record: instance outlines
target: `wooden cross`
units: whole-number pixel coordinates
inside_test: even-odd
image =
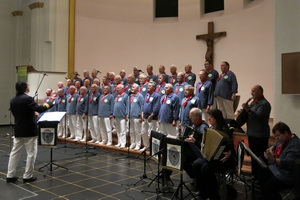
[[[214,26],[213,22],[209,22],[208,25],[208,33],[206,34],[201,35],[197,35],[196,38],[198,40],[202,40],[206,41],[207,47],[207,51],[205,55],[205,59],[211,63],[213,63],[214,44],[214,40],[217,38],[221,37],[226,36],[226,32],[220,32],[214,33]]]

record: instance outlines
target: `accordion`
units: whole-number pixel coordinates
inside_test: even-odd
[[[215,160],[219,160],[223,153],[225,149],[228,144],[228,135],[223,132],[208,128],[204,134],[202,141],[201,148],[201,152],[204,158],[205,157],[208,161]]]

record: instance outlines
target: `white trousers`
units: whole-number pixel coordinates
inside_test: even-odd
[[[149,140],[151,133],[151,131],[157,131],[157,120],[153,120],[150,122],[147,121],[149,120],[145,120],[144,122],[143,120],[142,127],[142,138],[144,147],[148,148],[149,146]]]
[[[98,116],[96,115],[92,116],[88,116],[88,127],[89,127],[92,139],[93,140],[94,140],[98,141],[97,136],[99,135]]]
[[[141,144],[141,129],[142,123],[138,120],[140,119],[131,118],[129,119],[130,127],[130,137],[131,145],[133,145],[140,148]]]
[[[74,138],[76,134],[77,118],[77,116],[75,115],[68,115],[69,128],[70,132],[70,137]]]
[[[62,122],[58,123],[57,132],[58,137],[64,137],[62,136],[66,137],[67,135],[67,133],[65,133],[65,126],[66,122],[65,124],[65,119],[66,115],[61,121]]]
[[[160,133],[164,134],[168,137],[176,138],[178,134],[177,126],[172,126],[172,124],[166,123],[160,123],[159,130]]]
[[[116,125],[116,129],[118,138],[118,142],[119,144],[120,142],[121,146],[126,146],[126,120],[121,118],[115,118]]]
[[[77,119],[77,123],[76,138],[79,139],[85,139],[85,140],[87,139],[86,130],[86,119],[87,118],[83,119],[82,115],[78,115]]]
[[[100,134],[97,135],[97,140],[100,141],[101,141],[105,143],[107,142],[108,143],[112,143],[112,128],[111,123],[112,125],[111,121],[113,121],[108,117],[98,117],[99,120]]]
[[[13,141],[13,146],[12,150],[10,154],[8,166],[7,178],[12,178],[16,176],[17,167],[21,156],[23,152],[23,151],[24,146],[27,154],[27,158],[26,163],[25,172],[23,175],[23,179],[28,179],[32,177],[33,177],[34,167],[35,162],[37,153],[37,136],[33,137],[15,137]]]
[[[222,111],[223,117],[226,119],[234,119],[234,118],[233,101],[226,99],[225,99],[221,97],[215,97],[216,102],[217,106],[218,109]]]

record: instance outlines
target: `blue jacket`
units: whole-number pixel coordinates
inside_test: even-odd
[[[167,96],[167,95],[162,96],[160,101],[161,107],[160,105],[159,119],[161,123],[172,123],[174,119],[176,122],[179,118],[179,110],[180,108],[179,99],[176,94],[172,93],[171,94]]]
[[[114,105],[114,96],[113,98],[112,94],[108,94],[106,95],[102,94],[99,99],[98,116],[101,117],[110,117],[108,116],[113,115]]]
[[[189,113],[192,108],[198,108],[199,106],[199,98],[195,96],[191,97],[193,98],[188,99],[188,101],[186,105],[184,107],[184,103],[186,99],[182,99],[181,103],[180,112],[180,122],[182,126],[192,126],[192,123],[189,117]]]
[[[177,83],[174,85],[174,92],[179,98],[180,103],[181,101],[185,96],[184,91],[185,93],[184,88],[187,84],[188,85],[186,82],[182,82],[181,84]]]
[[[80,115],[85,114],[87,114],[88,102],[89,98],[88,100],[88,95],[86,94],[84,95],[79,95],[78,99],[77,100],[76,110],[76,114]]]
[[[132,96],[128,97],[128,101],[129,101],[127,109],[127,113],[129,113],[129,118],[137,118],[141,117],[142,109],[144,102],[144,98],[142,94],[140,93],[136,93],[138,94],[132,94],[130,95]]]
[[[127,109],[128,103],[128,95],[125,93],[123,93],[123,94],[119,96],[119,95],[115,98],[114,109],[113,116],[119,118],[125,118],[126,115],[128,115]]]
[[[98,109],[99,103],[100,93],[96,92],[94,95],[92,92],[89,94],[88,103],[88,114],[89,116],[98,115]]]
[[[79,95],[76,93],[72,94],[74,95],[69,94],[67,97],[67,114],[75,115],[76,113],[77,100]]]
[[[225,99],[231,100],[232,94],[233,93],[237,93],[238,91],[238,85],[237,80],[235,74],[231,71],[226,72],[228,73],[223,74],[221,78],[217,82],[215,90],[215,96],[224,98]]]
[[[152,82],[158,83],[158,76],[153,74],[150,76],[148,75],[149,82],[154,81]]]
[[[209,72],[208,73],[208,80],[212,82],[213,87],[213,91],[215,91],[215,89],[218,77],[219,77],[219,73],[215,70],[213,69]]]
[[[158,93],[154,92],[150,95],[148,92],[145,98],[145,101],[143,106],[142,111],[144,114],[144,119],[147,119],[152,113],[154,114],[153,119],[153,120],[157,120],[160,108],[160,100],[161,96]]]
[[[206,109],[207,107],[207,105],[213,105],[214,97],[213,90],[213,86],[211,82],[209,81],[205,81],[203,84],[201,81],[197,83],[196,88],[196,95],[199,99],[200,102],[199,107],[201,109]],[[200,89],[201,82],[202,84],[201,88]]]
[[[250,136],[260,138],[269,138],[270,134],[269,119],[270,118],[271,106],[269,102],[264,98],[262,98],[262,99],[258,101],[251,106],[251,110],[248,114],[247,127],[247,135]]]
[[[295,175],[293,172],[293,161],[299,159],[300,159],[300,142],[299,138],[295,135],[284,145],[282,152],[279,157],[280,161],[280,165],[278,166],[274,164],[270,165],[269,166],[270,171],[271,170],[275,177],[284,182],[288,184],[293,184],[294,182]],[[279,144],[277,143],[273,146],[277,147]]]
[[[148,83],[147,81],[144,85],[140,85],[140,90],[139,91],[143,96],[144,98],[148,92]]]
[[[67,102],[67,98],[64,94],[64,97],[60,98],[61,97],[56,97],[56,111],[65,112],[66,112]]]
[[[191,72],[190,74],[185,74],[185,82],[189,83],[188,84],[193,86],[194,87],[196,79],[196,75],[195,74]]]
[[[154,91],[162,96],[165,95],[165,88],[166,82],[162,84],[157,84],[156,89],[156,91]]]

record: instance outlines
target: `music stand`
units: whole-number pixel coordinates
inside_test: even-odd
[[[165,138],[164,143],[164,147],[165,151],[163,153],[163,160],[162,164],[164,169],[170,170],[172,171],[179,172],[180,174],[180,183],[178,186],[171,199],[174,199],[174,197],[178,197],[180,191],[180,195],[179,199],[184,199],[188,196],[192,194],[193,198],[196,198],[189,188],[186,185],[184,181],[183,183],[183,167],[182,162],[183,164],[184,148],[185,142],[182,140],[175,139],[171,138]],[[187,189],[188,193],[184,198],[183,196],[183,186]]]
[[[244,133],[246,132],[241,128],[240,124],[235,120],[233,119],[225,119],[225,120],[229,127],[233,127],[235,132]]]
[[[162,171],[160,169],[161,156],[163,149],[162,150],[163,142],[166,136],[163,134],[155,131],[151,131],[150,140],[150,156],[146,159],[148,160],[152,158],[156,160],[157,160],[157,173],[150,183],[149,182],[148,187],[155,181],[157,181],[157,187],[155,192],[157,195],[158,198],[159,194],[160,192],[161,194],[160,185],[159,176],[162,175]],[[143,190],[140,192],[152,192],[154,191],[149,191]]]
[[[56,147],[57,141],[57,126],[64,116],[65,116],[66,112],[47,112],[39,119],[38,124],[39,128],[38,129],[39,133],[38,142],[39,145],[44,146],[50,147],[50,162],[43,166],[38,169],[40,170],[48,166],[50,166],[44,175],[44,178],[49,170],[51,172],[58,168],[62,168],[68,170],[67,168],[59,165],[53,162],[53,148]],[[56,167],[54,170],[51,165],[55,165]]]

